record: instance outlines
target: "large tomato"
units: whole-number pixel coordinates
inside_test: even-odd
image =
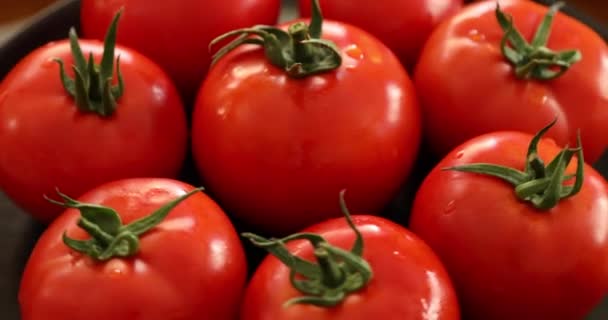
[[[118,43],[132,48],[154,60],[172,77],[185,98],[195,95],[206,73],[211,61],[208,45],[212,39],[229,30],[256,24],[273,24],[277,22],[280,6],[280,0],[231,0],[211,1],[189,0],[153,1],[144,0],[82,0],[81,5],[81,24],[84,36],[100,39],[104,36],[103,26],[107,25],[117,10],[124,7],[124,18],[121,25],[121,32],[118,36]]]
[[[293,232],[341,213],[335,207],[335,194],[347,187],[352,197],[353,210],[377,213],[386,205],[409,173],[418,151],[420,135],[419,112],[413,86],[404,69],[389,49],[369,34],[355,27],[336,22],[325,22],[322,27],[320,13],[311,22],[310,28],[304,21],[298,21],[278,28],[264,27],[235,31],[232,35],[257,33],[259,38],[240,37],[219,51],[216,61],[200,91],[193,116],[193,152],[197,166],[206,184],[227,210],[253,226],[281,234]],[[264,49],[254,46],[237,46],[245,41],[263,43]]]
[[[531,1],[502,0],[498,11],[496,1],[484,1],[470,5],[439,26],[425,46],[415,73],[415,82],[422,105],[424,133],[432,149],[441,156],[465,141],[481,134],[499,130],[525,131],[531,134],[557,116],[562,119],[548,135],[562,146],[576,143],[576,131],[580,128],[588,162],[594,163],[608,147],[608,72],[608,47],[601,37],[582,23],[558,11],[560,2],[551,9]]]
[[[374,319],[397,320],[455,320],[460,319],[457,298],[449,278],[442,264],[429,247],[416,236],[402,227],[380,217],[356,214],[352,219],[332,219],[307,228],[303,232],[278,241],[271,241],[252,234],[245,235],[250,239],[273,254],[265,259],[256,271],[246,291],[240,317],[243,320],[303,320],[307,319],[324,320],[365,320]],[[293,287],[299,283],[302,288]]]
[[[174,177],[178,174],[185,156],[187,144],[187,127],[185,113],[177,91],[167,75],[154,63],[136,52],[119,46],[114,49],[117,16],[112,25],[105,45],[95,40],[77,40],[75,32],[70,33],[72,44],[67,40],[51,43],[32,52],[16,65],[0,85],[0,185],[13,201],[44,222],[48,222],[61,212],[59,208],[51,205],[43,199],[43,194],[52,194],[57,187],[69,194],[77,196],[99,184],[122,178],[144,176]],[[63,85],[59,71],[65,68],[66,73]],[[93,61],[100,61],[104,58],[100,65],[93,66]],[[80,75],[74,78],[76,68]],[[90,53],[93,60],[87,63]],[[114,55],[119,57],[114,65]],[[63,61],[61,67],[56,59]]]
[[[437,25],[442,21],[459,10],[463,4],[463,0],[393,0],[380,3],[376,1],[330,0],[319,0],[325,16],[329,19],[341,21],[355,25],[371,33],[386,44],[401,60],[407,67],[414,67],[424,44]],[[299,0],[299,8],[302,15],[308,17],[311,13],[310,0]]]
[[[465,143],[446,156],[428,176],[417,193],[412,214],[410,228],[433,248],[444,263],[455,284],[465,319],[522,320],[544,319],[561,320],[583,319],[608,291],[608,187],[605,180],[590,166],[583,163],[582,153],[573,148],[562,153],[553,140],[543,138],[537,147],[530,134],[504,131],[483,135]],[[479,172],[493,173],[503,178],[487,175]],[[579,155],[567,166],[574,153]],[[564,177],[571,174],[576,177]]]
[[[174,180],[151,178],[140,178],[117,181],[100,186],[88,192],[76,201],[63,196],[63,201],[69,209],[52,223],[38,241],[24,271],[19,296],[22,320],[74,320],[97,319],[128,320],[214,320],[235,319],[245,284],[247,268],[243,249],[232,224],[215,202],[191,186]]]

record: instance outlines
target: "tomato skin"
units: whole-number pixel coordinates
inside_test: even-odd
[[[56,187],[75,197],[102,183],[123,178],[143,176],[175,177],[181,168],[187,145],[187,127],[185,113],[177,91],[167,75],[151,61],[137,53],[118,46],[115,53],[120,56],[120,67],[125,83],[124,95],[117,101],[118,107],[111,117],[105,118],[93,113],[84,113],[79,111],[73,98],[69,96],[61,84],[58,65],[51,59],[58,57],[63,59],[69,76],[74,76],[71,68],[73,61],[67,40],[46,45],[34,51],[26,57],[9,73],[0,86],[0,170],[0,185],[13,201],[43,222],[50,222],[63,210],[45,200],[42,194],[53,195]],[[101,59],[103,44],[97,41],[81,40],[80,44],[85,55],[91,52],[98,63]]]
[[[548,212],[537,211],[529,204],[518,200],[511,185],[496,178],[475,174],[441,170],[446,167],[482,162],[503,165],[523,170],[527,149],[532,136],[519,132],[502,132],[484,135],[470,140],[447,155],[428,176],[417,193],[412,212],[410,228],[433,248],[444,263],[455,284],[463,312],[463,319],[551,319],[560,320],[583,319],[601,300],[608,289],[608,195],[608,187],[603,177],[589,166],[585,165],[584,183],[580,193],[562,201]],[[539,148],[539,155],[548,163],[560,150],[551,139],[542,139]],[[574,158],[567,172],[575,172],[576,161]]]
[[[371,33],[386,44],[401,60],[406,67],[413,67],[417,61],[425,42],[440,22],[460,10],[463,5],[463,0],[444,0],[440,1],[430,0],[401,0],[383,1],[382,5],[372,1],[329,0],[319,0],[323,14],[326,18],[353,24]],[[311,13],[311,0],[299,0],[299,9],[302,16],[309,17]]]
[[[410,171],[418,151],[420,135],[419,112],[413,86],[405,71],[391,51],[370,35],[357,28],[325,20],[323,37],[334,41],[342,51],[344,62],[337,70],[301,79],[293,79],[266,60],[261,49],[249,46],[240,47],[223,58],[213,67],[199,93],[193,117],[193,152],[196,164],[205,183],[225,208],[246,223],[276,235],[294,232],[316,222],[342,215],[336,204],[336,195],[344,188],[348,189],[352,200],[349,204],[353,210],[377,213],[386,205]]]
[[[133,320],[137,319],[156,320],[168,320],[235,319],[246,279],[246,260],[239,238],[229,220],[217,204],[204,194],[197,193],[176,206],[162,223],[140,238],[140,251],[133,257],[126,259],[115,258],[106,262],[97,262],[70,249],[62,243],[62,233],[67,230],[67,236],[82,239],[89,238],[76,224],[80,214],[76,209],[69,209],[51,224],[39,240],[27,264],[22,280],[19,298],[23,320],[67,320],[98,319]],[[117,181],[100,186],[82,196],[79,201],[101,204],[114,208],[126,223],[147,215],[166,203],[192,190],[192,186],[174,180],[150,178],[142,178]]]
[[[560,12],[556,15],[547,47],[555,50],[579,49],[582,54],[582,60],[574,65],[560,78],[546,82],[517,80],[512,67],[503,57],[500,50],[500,43],[503,33],[495,17],[496,1],[485,1],[470,5],[438,27],[425,46],[415,73],[415,82],[422,106],[425,134],[433,151],[442,156],[465,141],[481,134],[502,130],[524,131],[532,134],[557,116],[560,122],[547,134],[560,145],[576,145],[576,131],[580,129],[588,163],[596,162],[608,146],[608,92],[608,47],[602,39],[587,26]],[[530,1],[500,1],[501,9],[512,16],[516,27],[529,41],[549,8]]]
[[[105,36],[105,28],[120,8],[125,8],[118,31],[118,43],[135,49],[158,63],[172,78],[186,99],[195,95],[206,73],[211,60],[208,45],[215,37],[231,30],[257,24],[271,25],[277,22],[280,6],[280,0],[233,0],[211,1],[178,0],[166,1],[128,0],[83,0],[81,4],[81,22],[83,33],[86,37],[100,39]]]
[[[358,320],[378,318],[390,320],[397,319],[435,319],[440,320],[459,319],[459,309],[456,297],[450,280],[440,261],[427,245],[412,233],[390,221],[379,217],[363,215],[358,215],[351,217],[363,236],[364,244],[363,256],[371,265],[374,275],[367,287],[356,293],[351,294],[339,305],[334,308],[323,308],[307,305],[293,305],[285,308],[283,304],[290,299],[301,295],[291,284],[289,280],[290,269],[273,256],[266,257],[256,271],[247,288],[241,310],[240,320],[264,320],[277,319],[290,320],[307,319]],[[320,223],[308,228],[304,231],[320,234],[332,245],[348,250],[352,247],[356,237],[343,218],[337,218]],[[297,256],[314,261],[313,249],[308,242],[294,241],[287,244],[289,251]]]

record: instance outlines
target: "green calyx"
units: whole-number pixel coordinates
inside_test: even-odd
[[[577,148],[571,148],[567,146],[546,166],[537,153],[537,146],[542,136],[555,124],[556,120],[554,120],[535,135],[531,141],[527,153],[525,170],[523,172],[509,167],[485,163],[478,163],[446,168],[443,170],[452,170],[489,175],[502,179],[515,187],[515,194],[520,200],[529,202],[536,208],[540,210],[548,210],[556,206],[560,200],[574,196],[581,190],[584,178],[584,159],[581,144],[580,131],[578,135]],[[575,175],[566,175],[565,171],[575,154],[577,159],[577,168]],[[563,183],[574,178],[574,183],[567,185]]]
[[[60,77],[64,88],[75,100],[78,109],[84,112],[93,112],[103,116],[111,116],[114,112],[117,106],[117,100],[123,95],[124,89],[124,85],[122,75],[120,69],[120,57],[116,57],[116,72],[118,80],[118,85],[112,85],[117,24],[122,12],[122,9],[115,16],[109,28],[105,38],[103,55],[100,65],[95,64],[92,53],[89,54],[88,60],[86,60],[79,44],[77,35],[75,29],[71,28],[69,35],[71,51],[75,63],[72,67],[75,75],[74,79],[70,78],[66,73],[64,66],[64,62],[60,59],[55,59],[60,68]]]
[[[53,203],[68,208],[74,208],[80,210],[81,216],[78,221],[78,226],[84,230],[92,237],[88,240],[78,240],[68,237],[66,233],[63,234],[63,242],[69,247],[74,250],[87,255],[98,261],[105,261],[117,257],[129,257],[135,255],[139,249],[139,237],[161,223],[173,208],[192,195],[202,190],[202,188],[197,188],[166,204],[151,214],[134,221],[127,225],[123,225],[120,217],[116,211],[111,208],[94,204],[81,203],[58,191],[58,195],[62,198],[62,202],[46,198]]]
[[[551,6],[537,30],[533,39],[532,43],[528,43],[514,25],[511,17],[502,12],[498,4],[496,10],[496,17],[501,27],[505,33],[501,42],[501,49],[504,56],[515,68],[515,73],[518,78],[523,79],[550,80],[557,78],[564,74],[572,65],[582,59],[582,54],[577,50],[565,50],[556,52],[546,47],[551,30],[551,26],[555,15],[565,4],[562,2],[557,2]]]
[[[323,17],[317,0],[312,0],[312,17],[309,25],[303,22],[298,22],[290,26],[287,32],[273,26],[259,25],[249,28],[239,29],[223,34],[212,41],[209,45],[210,49],[218,43],[228,38],[237,37],[213,55],[213,64],[235,48],[245,44],[252,44],[262,46],[266,56],[272,64],[285,70],[288,75],[295,78],[300,78],[337,69],[342,64],[342,58],[339,49],[329,40],[321,39]]]
[[[244,233],[243,237],[249,239],[253,244],[266,250],[291,269],[290,278],[291,284],[304,296],[294,298],[286,302],[286,306],[297,304],[307,304],[322,307],[333,307],[342,302],[348,295],[365,287],[371,279],[373,274],[370,266],[362,257],[364,243],[362,236],[352,221],[344,200],[344,190],[340,194],[340,203],[342,210],[349,225],[356,234],[356,239],[352,249],[348,251],[332,246],[322,236],[311,233],[299,233],[280,239],[267,239],[251,233]],[[293,255],[286,249],[285,242],[301,239],[309,241],[313,247],[316,260],[316,264]],[[296,279],[297,275],[301,275],[304,279]]]

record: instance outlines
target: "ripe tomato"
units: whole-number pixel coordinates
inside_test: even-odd
[[[175,180],[151,178],[140,178],[117,181],[99,186],[82,196],[78,202],[64,198],[66,205],[80,208],[82,215],[77,208],[71,208],[53,222],[40,238],[26,266],[19,294],[22,320],[67,320],[102,319],[125,320],[143,319],[150,320],[214,320],[235,318],[246,281],[246,260],[239,238],[229,220],[217,204],[193,187]],[[92,240],[99,248],[93,255],[107,249],[111,256],[93,256],[68,247],[69,239],[91,239],[85,247],[90,250]],[[105,231],[110,241],[106,242],[88,235],[85,227],[92,224]],[[154,212],[157,220],[152,223],[143,220]],[[135,220],[139,221],[138,233],[132,232]],[[107,245],[114,241],[118,242],[117,246]],[[112,209],[119,214],[119,221]]]
[[[86,37],[101,39],[104,34],[103,26],[107,25],[118,9],[124,8],[124,15],[118,40],[120,44],[133,48],[155,61],[168,73],[186,98],[195,95],[206,73],[211,60],[208,45],[212,39],[229,30],[256,24],[273,24],[277,22],[280,6],[280,0],[233,0],[211,1],[178,0],[166,1],[130,0],[83,0],[81,4],[81,22],[83,33]]]
[[[193,116],[193,152],[196,164],[206,184],[225,208],[250,225],[281,234],[289,233],[341,213],[335,207],[335,196],[342,188],[348,188],[353,200],[351,204],[354,210],[377,213],[386,205],[409,173],[418,152],[420,135],[419,112],[413,86],[404,69],[387,47],[361,29],[337,22],[325,22],[322,28],[324,39],[318,39],[321,32],[321,19],[318,15],[309,26],[301,20],[279,28],[263,27],[237,31],[231,34],[255,32],[269,40],[263,45],[273,46],[271,33],[283,42],[269,50],[251,46],[235,47],[244,40],[242,36],[219,51],[216,61],[200,91]],[[281,30],[291,28],[292,35]]]
[[[459,309],[456,296],[449,278],[441,262],[428,246],[412,233],[402,227],[380,217],[357,214],[352,220],[334,219],[317,224],[296,235],[277,241],[270,241],[252,234],[245,235],[255,243],[277,256],[269,256],[260,265],[247,288],[242,306],[240,320],[261,320],[280,319],[284,320],[309,319],[323,320],[416,319],[454,320],[459,319]],[[297,275],[296,279],[304,288],[301,292],[292,285],[292,277]],[[317,288],[321,291],[306,293],[307,286],[312,292]],[[312,262],[316,257],[318,264]]]
[[[425,46],[415,73],[415,83],[421,100],[425,132],[431,148],[438,154],[442,156],[466,140],[485,133],[501,130],[525,131],[533,135],[534,131],[557,116],[562,119],[549,134],[559,145],[574,144],[576,140],[576,132],[580,127],[588,163],[594,163],[608,147],[608,87],[608,47],[601,37],[582,23],[561,13],[556,13],[546,41],[539,37],[536,48],[532,44],[533,37],[543,22],[543,16],[549,16],[546,26],[551,24],[548,8],[530,1],[500,0],[500,8],[505,14],[502,28],[496,16],[497,1],[487,1],[471,4],[437,28]],[[502,52],[501,42],[506,33],[510,34],[504,48],[517,64],[510,62]],[[516,32],[507,32],[510,16],[515,27],[524,37],[519,39]],[[561,65],[567,71],[555,79],[550,79]],[[530,51],[531,55],[513,53],[518,42],[522,51]],[[557,51],[560,55],[555,61],[551,61]],[[526,46],[521,40],[528,40],[531,46]],[[578,54],[570,49],[578,50]]]
[[[326,17],[330,19],[341,21],[355,25],[371,33],[386,44],[401,60],[407,67],[413,67],[418,59],[421,49],[435,27],[442,21],[459,10],[463,5],[463,0],[400,0],[384,1],[381,5],[374,1],[328,0],[319,0],[321,6]],[[299,0],[300,13],[305,17],[309,17],[311,13],[310,0]]]
[[[77,196],[101,183],[123,178],[143,176],[173,177],[177,175],[182,165],[187,145],[187,127],[185,113],[177,91],[167,75],[154,63],[140,54],[120,46],[113,48],[113,38],[106,46],[106,74],[99,74],[99,67],[88,67],[82,54],[75,54],[81,61],[74,60],[72,50],[78,50],[78,46],[72,48],[68,40],[51,43],[32,52],[16,65],[0,85],[0,185],[13,201],[42,221],[49,222],[61,212],[60,208],[51,205],[43,199],[43,194],[52,194],[57,186],[65,192]],[[72,38],[86,56],[90,53],[95,61],[100,61],[104,50],[104,45],[98,41],[88,40],[77,41],[75,33],[71,33]],[[66,80],[68,89],[77,93],[74,99],[63,86],[56,58],[62,59],[68,77],[74,77],[73,64],[82,75],[85,88],[78,90],[77,83]],[[106,88],[113,95],[104,100],[103,79],[113,78],[115,86]],[[120,57],[120,71],[112,74],[114,53]],[[117,83],[121,74],[124,85],[122,90]]]
[[[444,263],[455,284],[465,319],[541,319],[564,320],[583,319],[608,291],[608,187],[605,180],[589,165],[578,166],[582,159],[576,159],[566,169],[567,174],[581,173],[576,179],[582,189],[570,195],[572,186],[576,190],[577,184],[570,181],[562,185],[563,170],[574,150],[562,153],[553,140],[543,138],[538,145],[538,155],[547,162],[558,155],[565,155],[561,166],[555,162],[545,167],[537,156],[526,157],[532,136],[526,133],[505,131],[483,135],[473,139],[458,147],[444,158],[428,176],[417,193],[411,217],[411,229],[432,247]],[[481,174],[443,169],[476,163],[496,164],[528,172],[515,174],[516,194],[510,184],[497,178]]]

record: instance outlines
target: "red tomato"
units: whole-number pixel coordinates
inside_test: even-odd
[[[117,100],[115,109],[86,110],[63,88],[59,73],[60,69],[54,58],[63,59],[68,76],[75,77],[72,67],[75,63],[70,50],[70,43],[66,40],[48,44],[32,52],[16,65],[0,85],[0,179],[0,185],[13,201],[44,222],[49,222],[61,212],[60,208],[51,205],[43,199],[43,194],[53,194],[56,186],[68,194],[79,195],[99,184],[122,178],[144,176],[175,177],[181,168],[187,145],[187,126],[184,110],[177,91],[167,75],[154,63],[140,54],[122,47],[116,47],[115,55],[120,57],[120,71],[124,80],[124,92]],[[81,40],[79,44],[86,57],[90,52],[98,63],[104,50],[103,44],[97,41]],[[100,90],[92,89],[90,96],[99,95],[89,99],[100,105]],[[112,77],[115,83],[117,79],[116,71]]]
[[[156,320],[215,320],[235,318],[246,280],[246,261],[240,241],[231,223],[220,208],[210,198],[199,192],[195,192],[168,212],[163,221],[139,237],[139,250],[132,256],[123,258],[119,256],[100,261],[70,248],[61,240],[65,232],[67,237],[84,240],[91,238],[84,230],[78,227],[77,222],[83,219],[77,209],[69,209],[51,224],[39,240],[27,264],[22,280],[19,296],[22,320],[76,320],[93,319],[133,320],[137,319]],[[149,215],[170,202],[194,190],[192,186],[174,180],[141,178],[116,181],[97,187],[80,198],[82,202],[110,207],[116,211],[125,225]]]
[[[439,23],[459,10],[463,5],[463,0],[400,0],[384,1],[380,4],[374,1],[330,0],[319,0],[322,9],[327,18],[353,24],[371,33],[386,44],[401,60],[407,67],[413,67],[417,61],[424,44],[432,32]],[[311,0],[299,0],[300,13],[306,17],[311,16]]]
[[[360,255],[355,255],[354,259],[372,271],[371,279],[360,290],[349,292],[333,306],[320,306],[315,304],[305,303],[286,305],[292,299],[302,298],[303,294],[293,287],[290,280],[290,268],[274,256],[267,257],[256,271],[246,291],[240,319],[245,320],[267,320],[276,319],[287,320],[308,319],[323,320],[416,319],[454,320],[459,319],[459,309],[456,296],[444,267],[428,246],[412,233],[388,220],[373,216],[359,215],[353,217],[354,223],[362,235],[363,247],[363,263]],[[308,228],[304,232],[314,233],[324,238],[326,244],[345,251],[356,247],[356,235],[344,219],[333,219]],[[302,259],[313,262],[320,250],[329,250],[323,245],[318,245],[316,251],[306,240],[296,240],[288,243],[284,249]],[[339,265],[339,276],[345,276],[352,283],[356,283],[366,276],[348,271],[346,260],[335,260]],[[319,265],[311,264],[313,270],[321,270]],[[335,285],[339,288],[343,284],[339,282]],[[306,277],[297,279],[306,281]],[[274,249],[278,247],[275,242]]]
[[[572,66],[562,76],[552,80],[534,80],[535,74],[547,60],[539,59],[539,65],[526,65],[526,59],[522,59],[517,69],[501,54],[501,40],[505,34],[495,15],[496,1],[485,1],[470,5],[438,27],[427,43],[416,69],[415,80],[422,106],[425,132],[430,147],[438,154],[442,156],[466,140],[482,134],[500,130],[524,131],[533,134],[537,129],[557,116],[562,119],[548,135],[560,145],[574,145],[576,141],[576,132],[580,127],[587,160],[591,163],[595,162],[608,146],[608,75],[608,47],[601,37],[582,23],[561,13],[555,15],[546,47],[536,54],[547,48],[562,52],[571,49],[579,50],[581,61],[573,60],[564,64]],[[501,10],[511,17],[515,27],[530,44],[544,17],[548,12],[548,8],[530,1],[503,0],[499,2]],[[522,78],[515,76],[515,70],[519,70]],[[508,48],[514,48],[511,40]]]
[[[232,29],[257,24],[273,24],[277,22],[280,6],[280,0],[233,0],[211,1],[183,0],[161,1],[135,0],[83,0],[81,6],[81,22],[83,33],[86,37],[102,39],[105,31],[103,27],[109,23],[117,10],[124,7],[124,15],[118,40],[120,44],[130,47],[147,56],[159,64],[172,78],[186,99],[194,96],[207,71],[210,61],[208,45],[212,39]]]
[[[432,247],[444,263],[455,284],[465,319],[521,320],[544,319],[561,320],[583,319],[608,291],[608,187],[605,180],[591,166],[583,164],[582,187],[578,193],[543,209],[537,209],[531,202],[519,200],[512,185],[495,177],[479,174],[441,169],[473,163],[490,163],[524,171],[527,151],[532,135],[519,132],[496,132],[475,138],[458,147],[445,157],[428,176],[417,193],[411,217],[411,229]],[[538,146],[538,153],[547,163],[561,151],[552,140],[543,138]],[[533,184],[538,187],[543,177],[518,187],[522,197]],[[531,194],[532,198],[541,199],[546,188],[541,188]],[[574,159],[566,172],[574,174],[578,160]],[[562,192],[573,186],[569,183],[562,188]]]
[[[303,43],[291,52],[327,54],[321,57],[305,57],[281,68],[269,61],[260,47],[241,46],[219,59],[210,72],[199,93],[193,117],[193,152],[196,164],[206,184],[225,208],[250,225],[281,234],[293,232],[312,224],[340,214],[335,205],[335,196],[341,189],[348,188],[353,200],[351,204],[354,210],[377,213],[386,205],[409,173],[417,155],[420,136],[419,111],[412,83],[402,66],[388,48],[361,29],[336,22],[325,22],[322,29],[324,40],[316,38],[313,47]],[[265,50],[276,59],[283,59],[282,53]],[[296,28],[309,29],[303,21],[296,21]],[[279,33],[283,31],[269,27],[267,32]],[[312,28],[309,35],[298,35],[306,38],[314,38]],[[288,33],[283,33],[280,39],[290,39]],[[328,40],[336,44],[318,44]]]

